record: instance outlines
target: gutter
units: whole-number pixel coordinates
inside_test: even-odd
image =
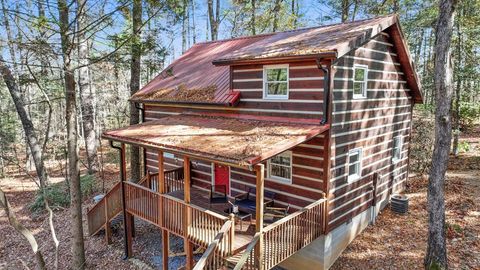
[[[121,185],[122,203],[122,207],[124,227],[124,255],[123,259],[125,260],[128,259],[129,254],[128,253],[128,240],[127,235],[128,233],[126,224],[127,224],[126,206],[125,199],[125,186],[124,181],[126,178],[126,173],[124,169],[123,161],[125,161],[125,158],[123,148],[114,145],[112,140],[110,140],[110,146],[120,151],[120,171]]]
[[[328,121],[328,115],[329,107],[328,109],[329,104],[330,86],[330,77],[329,70],[326,65],[322,65],[320,59],[320,58],[316,60],[316,61],[318,69],[322,70],[324,74],[324,83],[323,104],[322,119],[320,122],[321,125],[325,125]]]

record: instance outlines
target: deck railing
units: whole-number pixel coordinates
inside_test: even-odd
[[[257,234],[244,252],[243,256],[238,262],[234,269],[236,270],[245,269],[258,269],[258,264],[263,263],[263,269],[270,269],[289,257],[309,244],[324,233],[324,216],[326,204],[326,199],[321,199],[292,214],[285,217],[265,227],[262,232]],[[256,252],[263,252],[263,261],[261,262],[256,261],[255,255],[255,245],[263,236],[263,243],[262,250]]]
[[[322,235],[324,231],[324,215],[326,199],[321,199],[290,215],[281,219],[274,223],[267,226],[263,229],[264,247],[263,249],[265,261],[264,269],[269,269],[286,259]]]
[[[233,219],[226,221],[211,243],[209,245],[200,259],[195,265],[194,270],[208,269],[215,270],[220,269],[225,266],[226,258],[231,255],[233,243],[234,221]]]
[[[121,200],[121,186],[118,182],[96,205],[89,209],[87,213],[88,229],[90,235],[96,234],[100,230],[105,228],[105,224],[116,216],[121,212],[122,208],[121,204],[117,203]]]
[[[165,179],[165,190],[167,193],[175,191],[184,189],[184,171],[183,167],[179,167],[171,170],[164,171]],[[155,191],[159,191],[159,181],[158,172],[155,173],[147,172],[147,179],[145,182],[144,186],[151,189]]]
[[[183,190],[184,188],[184,170],[183,166],[178,168],[166,171],[165,172],[165,179],[166,189],[165,189],[167,193],[173,192],[179,190]]]
[[[145,187],[131,182],[125,182],[126,210],[130,213],[169,231],[179,236],[186,237],[194,244],[202,246],[206,248],[214,239],[228,218],[203,208],[190,204],[178,199],[165,194],[161,194]],[[233,240],[228,240],[228,248],[231,249]]]
[[[124,182],[125,192],[125,201],[126,211],[130,212],[130,213],[156,225],[159,224],[158,203],[160,198],[160,194],[141,185],[129,182]]]

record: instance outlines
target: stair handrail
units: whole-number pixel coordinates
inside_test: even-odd
[[[205,269],[207,263],[213,259],[215,255],[215,251],[229,235],[229,231],[235,228],[233,228],[234,221],[232,220],[227,220],[221,228],[211,243],[210,243],[205,251],[202,256],[196,264],[193,270],[200,270]],[[231,248],[228,249],[225,255],[230,255],[231,253]],[[234,243],[228,243],[231,245]],[[221,249],[220,252],[224,252]],[[224,258],[219,259],[224,260]],[[226,257],[227,256],[222,256],[222,257]]]
[[[259,241],[261,236],[262,236],[262,232],[257,232],[252,239],[252,240],[248,245],[242,255],[233,269],[234,270],[241,270],[247,262],[254,252],[254,250],[258,241]]]
[[[116,216],[121,212],[121,210],[116,213],[113,213],[111,217],[108,216],[108,204],[107,202],[111,195],[113,191],[117,191],[120,188],[121,182],[117,182],[107,193],[105,193],[104,197],[100,200],[91,208],[87,210],[87,220],[89,220],[92,213],[98,208],[102,206],[106,207],[105,208],[103,215],[105,215],[105,220],[104,224],[108,223],[109,222]],[[146,175],[142,177],[138,183],[139,184],[141,184],[145,182],[149,177],[149,172]],[[97,233],[98,233],[104,225],[102,225],[102,227],[100,227],[94,231],[90,232],[93,235]],[[150,176],[153,175],[155,174],[150,174]]]

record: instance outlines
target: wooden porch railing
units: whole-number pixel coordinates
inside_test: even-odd
[[[309,244],[324,233],[324,216],[326,204],[326,199],[321,199],[292,214],[285,217],[265,227],[262,232],[257,234],[237,264],[234,269],[238,270],[243,269],[258,269],[258,263],[263,263],[263,269],[270,269],[289,257]],[[255,262],[254,257],[254,251],[255,243],[259,241],[260,237],[263,237],[263,245],[262,249],[264,262]]]
[[[184,171],[183,167],[173,169],[164,172],[165,176],[165,186],[166,184],[165,190],[167,193],[175,191],[184,189]],[[151,189],[155,191],[159,191],[159,183],[158,172],[155,173],[147,172],[147,178],[144,186]]]
[[[158,203],[160,198],[160,194],[152,190],[141,185],[130,182],[124,182],[125,190],[125,202],[126,210],[132,214],[141,218],[158,226],[159,222]]]
[[[234,221],[232,217],[231,220],[226,221],[214,239],[209,245],[203,255],[200,259],[195,265],[194,270],[199,270],[203,269],[214,270],[220,269],[225,266],[226,258],[231,255],[233,245]]]
[[[323,226],[326,199],[321,199],[294,213],[264,228],[263,232],[264,242],[264,247],[263,249],[265,261],[264,269],[270,269],[292,255],[296,252],[309,244],[324,233]]]
[[[161,194],[145,187],[131,182],[125,182],[126,211],[134,215],[182,237],[187,237],[192,243],[206,248],[214,239],[217,234],[228,219],[228,218],[208,210],[185,202],[179,199],[169,196],[165,194]],[[229,250],[233,245],[233,239],[227,241]]]
[[[184,169],[185,168],[182,167],[174,169],[166,171],[165,172],[165,181],[166,187],[165,189],[167,193],[172,192],[179,190],[183,190],[184,188]]]

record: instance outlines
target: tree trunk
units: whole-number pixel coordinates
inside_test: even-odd
[[[216,2],[216,9],[214,13],[213,0],[208,0],[207,4],[208,6],[208,15],[210,24],[211,40],[217,40],[218,38],[219,15],[220,9],[220,1],[218,0]]]
[[[82,30],[88,26],[86,12],[86,0],[78,0],[77,28],[78,30],[77,36],[78,40],[79,74],[80,107],[81,108],[83,127],[83,133],[87,157],[88,173],[93,174],[98,171],[97,146],[97,139],[95,128],[95,97],[93,87],[90,82],[90,70],[88,57],[89,53],[88,41],[85,37],[85,31]]]
[[[37,241],[36,241],[35,237],[32,232],[22,225],[17,219],[14,213],[10,210],[10,205],[5,194],[0,187],[0,209],[4,210],[7,217],[10,225],[28,241],[31,247],[33,252],[34,252],[37,263],[37,269],[47,269],[46,266],[45,261],[41,252],[38,247]]]
[[[23,129],[25,133],[26,140],[32,156],[35,166],[36,172],[40,182],[40,187],[43,189],[48,183],[48,175],[45,168],[42,153],[42,148],[35,131],[32,121],[25,108],[25,105],[22,99],[20,91],[13,75],[9,68],[5,64],[3,57],[0,54],[0,72],[8,89],[16,108],[17,113],[21,121]]]
[[[275,0],[274,13],[272,32],[276,32],[278,29],[278,22],[279,18],[278,18],[281,6],[280,7],[281,1],[282,0]]]
[[[342,7],[341,19],[342,23],[347,21],[349,16],[349,0],[342,0]]]
[[[2,0],[2,5],[4,16],[4,25],[7,33],[8,45],[10,56],[13,62],[15,75],[11,72],[10,68],[6,65],[2,56],[0,54],[0,72],[8,89],[16,108],[17,113],[21,121],[27,143],[31,153],[31,157],[35,165],[35,169],[42,189],[48,184],[48,175],[44,164],[43,155],[43,150],[41,144],[38,139],[31,117],[26,108],[24,99],[20,87],[17,83],[16,78],[18,70],[16,64],[16,57],[15,48],[13,44],[13,34],[10,27],[5,5],[4,0]],[[27,158],[29,161],[29,156],[27,153]]]
[[[133,95],[139,90],[140,86],[140,74],[141,46],[140,42],[142,19],[142,0],[134,0],[133,3],[132,15],[133,33],[133,40],[131,50],[131,64],[130,68],[131,72],[130,87],[130,94]],[[133,144],[130,148],[131,160],[131,177],[132,181],[137,182],[141,176],[140,151],[139,147],[133,146]],[[130,125],[134,125],[139,123],[139,112],[132,101],[130,104]]]
[[[256,14],[256,0],[251,0],[251,4],[252,8],[251,13],[251,31],[252,35],[256,35],[256,24],[255,20]]]
[[[451,105],[453,90],[452,85],[451,42],[455,6],[456,2],[453,0],[440,0],[440,11],[436,31],[435,54],[435,72],[434,76],[436,96],[435,129],[435,144],[432,159],[432,164],[428,187],[427,201],[429,216],[429,222],[428,245],[424,263],[426,269],[448,269],[445,230],[445,213],[444,190],[445,175],[449,156],[452,134],[451,113]]]
[[[182,6],[183,4],[182,17],[182,55],[187,49],[187,41],[188,37],[187,36],[188,22],[188,18],[187,14],[188,10],[188,4],[187,0],[183,0]]]
[[[453,136],[454,136],[453,142],[452,151],[455,157],[458,156],[458,150],[459,152],[458,146],[460,131],[460,103],[461,97],[462,75],[463,75],[461,71],[462,67],[462,34],[460,30],[461,26],[460,27],[460,22],[461,12],[459,12],[459,16],[457,18],[457,31],[458,37],[457,44],[456,67],[456,74],[457,72],[456,81],[455,93],[454,120],[454,124],[453,128],[454,132]]]
[[[295,4],[296,2],[297,1],[293,0],[291,2],[291,13],[293,17],[293,26],[295,30],[297,27],[298,17],[298,13],[296,11],[296,4]]]
[[[65,101],[66,115],[67,137],[68,165],[68,175],[70,187],[70,193],[71,201],[70,206],[72,238],[72,253],[73,257],[72,266],[73,269],[85,269],[85,258],[83,232],[82,215],[82,203],[80,183],[80,178],[78,154],[77,133],[77,120],[75,84],[74,74],[72,69],[71,56],[73,49],[73,45],[70,39],[71,35],[71,28],[69,20],[69,11],[66,0],[58,0],[58,5],[61,42],[63,58],[63,66],[65,90]]]
[[[358,0],[355,0],[354,2],[354,6],[351,19],[352,22],[355,21],[358,10],[358,6],[359,6]]]
[[[191,11],[192,25],[191,29],[192,33],[193,44],[197,43],[196,42],[196,32],[195,15],[195,0],[189,0],[191,1],[190,5]]]

